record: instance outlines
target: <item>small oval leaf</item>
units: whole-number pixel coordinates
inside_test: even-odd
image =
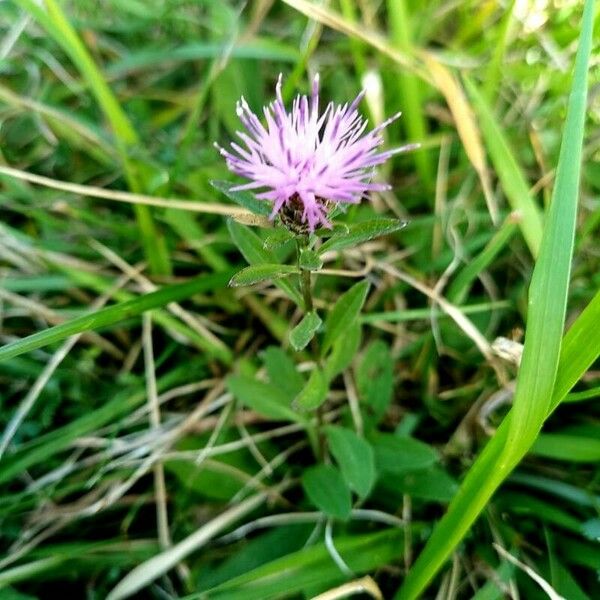
[[[350,515],[351,509],[351,493],[342,476],[336,468],[330,465],[321,464],[310,468],[305,471],[302,477],[302,485],[307,496],[314,505],[329,516],[343,520],[347,520]]]
[[[238,223],[231,219],[228,219],[227,224],[232,240],[246,260],[251,265],[269,264],[272,259],[271,254],[263,248],[263,243],[259,236],[254,233],[250,228]],[[303,300],[301,294],[291,282],[283,280],[281,281],[276,281],[275,285],[281,289],[299,306],[303,306]]]
[[[270,383],[280,388],[288,397],[290,403],[302,389],[305,382],[303,377],[298,371],[294,362],[286,352],[277,346],[270,346],[264,351],[263,356],[264,363],[266,368]]]
[[[227,386],[229,390],[240,402],[262,415],[270,419],[276,420],[293,421],[297,422],[304,420],[289,405],[289,400],[284,391],[274,385],[260,381],[245,375],[235,375],[227,378]]]
[[[350,365],[360,346],[362,330],[360,323],[356,322],[345,332],[343,337],[338,338],[334,344],[324,366],[324,371],[326,376],[329,381],[333,380],[337,375],[341,373]]]
[[[279,247],[292,240],[294,237],[293,233],[287,229],[283,228],[277,228],[270,234],[265,238],[263,245],[264,249],[271,250]]]
[[[292,346],[296,351],[303,350],[310,342],[318,330],[322,323],[321,319],[315,311],[311,311],[304,316],[298,325],[291,330],[289,338]]]
[[[377,467],[382,471],[393,473],[401,473],[425,469],[431,466],[438,461],[438,456],[436,451],[430,446],[416,439],[406,436],[399,436],[391,434],[382,433],[375,436],[373,442]]]
[[[364,439],[360,437],[352,430],[337,426],[327,427],[327,437],[330,449],[348,486],[364,499],[370,492],[375,482],[376,476],[375,456],[371,445]]]

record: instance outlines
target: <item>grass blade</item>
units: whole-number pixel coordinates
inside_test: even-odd
[[[31,335],[25,338],[6,345],[0,349],[0,362],[64,339],[72,335],[108,326],[140,314],[146,311],[188,298],[192,295],[198,293],[226,287],[233,272],[229,271],[208,276],[204,275],[187,282],[164,287],[158,291],[93,312]]]
[[[501,483],[526,453],[534,442],[545,419],[574,383],[573,375],[582,375],[598,353],[600,341],[578,326],[575,333],[567,333],[561,355],[561,341],[567,297],[574,233],[587,92],[587,72],[591,48],[593,17],[593,0],[586,0],[565,129],[560,154],[553,200],[530,291],[529,315],[523,360],[519,374],[513,410],[472,468],[442,521],[437,525],[429,541],[395,597],[402,600],[412,600],[421,596],[429,582],[443,565]],[[598,294],[576,323],[587,325],[590,313],[598,314]],[[586,342],[587,354],[578,357],[572,339]]]
[[[565,125],[557,168],[555,185],[540,250],[530,285],[526,334],[522,360],[514,398],[514,412],[508,446],[520,457],[537,436],[549,409],[556,376],[564,327],[575,234],[586,107],[588,66],[592,40],[592,2],[588,1],[586,5]]]

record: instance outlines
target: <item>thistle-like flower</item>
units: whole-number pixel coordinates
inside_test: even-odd
[[[251,181],[231,188],[233,191],[246,190],[258,190],[257,198],[272,202],[271,220],[278,214],[284,225],[297,232],[313,231],[317,226],[332,227],[327,216],[335,205],[359,203],[367,192],[391,189],[389,185],[372,181],[375,167],[394,155],[415,147],[409,145],[381,152],[377,151],[383,142],[382,130],[399,117],[400,112],[365,134],[367,122],[358,112],[358,106],[365,93],[361,91],[350,104],[336,105],[331,101],[319,116],[319,75],[313,80],[311,97],[297,96],[293,102],[291,113],[286,111],[281,92],[282,78],[280,74],[276,87],[276,100],[264,108],[265,126],[251,110],[243,97],[237,104],[237,113],[247,132],[237,132],[245,147],[232,141],[230,151],[215,145],[224,157],[230,170]]]

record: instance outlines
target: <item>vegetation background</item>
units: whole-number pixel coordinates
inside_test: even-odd
[[[553,256],[541,242],[544,221],[568,228],[568,216],[549,213],[581,25],[583,1],[491,1],[333,0],[329,2],[185,0],[10,0],[0,3],[0,486],[0,599],[61,598],[181,598],[340,598],[363,590],[364,597],[392,599],[468,472],[475,490],[497,491],[471,529],[480,508],[464,512],[466,538],[439,535],[427,546],[431,562],[416,564],[404,598],[598,598],[600,561],[600,448],[598,342],[600,267],[600,100],[599,36],[593,35],[575,246],[569,289],[551,278],[570,260],[570,246]],[[255,249],[272,232],[226,220],[240,210],[213,180],[233,180],[212,142],[229,143],[239,126],[234,105],[242,94],[256,111],[269,102],[281,71],[288,101],[320,72],[323,98],[345,103],[366,87],[363,110],[373,124],[402,109],[403,117],[387,130],[389,148],[417,140],[423,149],[396,158],[380,172],[394,191],[373,197],[339,219],[353,226],[379,215],[410,221],[399,233],[323,254],[326,271],[315,280],[316,307],[324,316],[352,283],[363,278],[371,283],[369,294],[329,356],[327,399],[321,410],[330,465],[320,468],[311,447],[310,428],[292,405],[313,367],[308,354],[291,349],[287,336],[302,314],[281,288],[266,282],[234,289],[227,283],[252,251],[284,261],[290,258],[290,245]],[[524,458],[513,474],[499,473],[499,461],[472,471],[473,462],[510,408],[528,311],[527,294],[536,258],[551,284],[544,295],[549,304],[567,301],[566,326],[576,329],[560,358],[555,405],[580,380],[538,435],[548,409],[534,407],[515,439]],[[561,339],[538,329],[535,342],[542,353]],[[558,166],[578,176],[576,150]],[[574,125],[566,134],[574,141],[583,129]],[[598,7],[588,20],[598,27]]]

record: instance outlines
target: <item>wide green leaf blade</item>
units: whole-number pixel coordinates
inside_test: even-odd
[[[403,593],[413,593],[410,589],[424,589],[436,570],[441,567],[484,508],[493,494],[508,474],[508,471],[498,469],[506,447],[513,411],[511,411],[469,470],[446,514],[438,524],[426,546],[409,575],[408,583],[412,586],[406,591],[401,589],[397,598],[403,598]],[[555,388],[552,399],[550,413],[556,408],[571,389],[600,355],[600,337],[597,333],[597,324],[600,320],[600,290],[573,324],[564,337]],[[415,596],[405,596],[411,598],[417,598],[420,592]]]
[[[588,62],[591,49],[591,23],[592,17],[589,6],[585,15],[575,67],[575,71],[556,174],[556,179],[541,245],[539,257],[535,266],[529,291],[527,323],[524,347],[513,403],[514,411],[508,445],[515,455],[521,456],[535,439],[549,411],[557,371],[564,328],[576,224],[587,95]]]

